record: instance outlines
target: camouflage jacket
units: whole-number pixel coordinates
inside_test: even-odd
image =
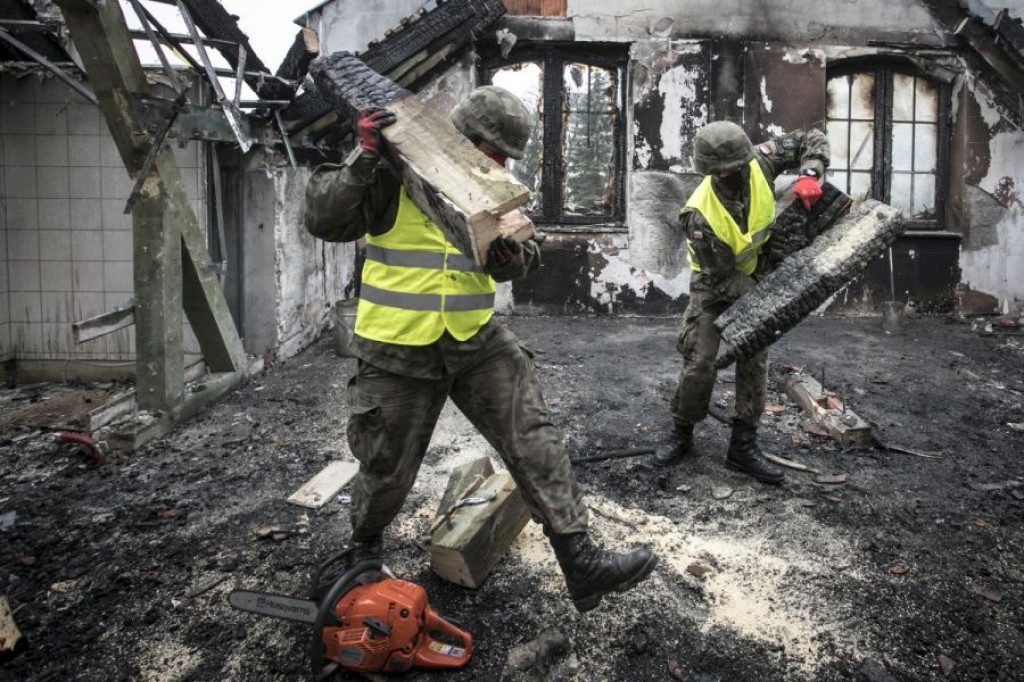
[[[336,242],[354,241],[368,235],[382,235],[392,228],[397,214],[401,184],[399,179],[378,157],[361,152],[357,149],[342,165],[324,164],[315,169],[307,185],[305,199],[305,226],[311,234],[327,241]],[[415,378],[438,379],[447,374],[456,373],[476,362],[477,351],[484,347],[495,331],[496,323],[490,322],[469,340],[460,343],[447,334],[430,346],[404,346],[373,341],[354,335],[350,347],[358,358],[389,372]],[[541,266],[539,243],[529,239],[514,259],[499,268],[488,268],[488,273],[498,283],[527,276]]]
[[[679,225],[694,246],[695,256],[702,269],[700,273],[693,273],[690,288],[717,292],[726,299],[734,300],[753,287],[754,279],[735,270],[735,257],[730,248],[718,239],[701,214],[695,210],[683,208],[679,217]],[[770,184],[785,171],[812,169],[817,172],[819,178],[823,178],[830,161],[830,149],[826,136],[820,130],[812,129],[808,131],[797,130],[772,139],[755,147],[755,157]],[[750,205],[749,193],[746,188],[739,192],[731,192],[713,179],[713,187],[722,204],[739,225],[745,226]],[[766,274],[767,258],[761,258],[754,278]]]

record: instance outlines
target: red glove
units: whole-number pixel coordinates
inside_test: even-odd
[[[380,130],[396,121],[395,113],[385,109],[368,109],[359,112],[356,122],[356,130],[362,150],[379,157],[382,139]]]
[[[806,210],[810,211],[812,206],[821,198],[822,194],[821,186],[816,178],[808,175],[802,175],[793,186],[791,191],[794,199],[800,198]]]
[[[486,265],[491,268],[498,268],[508,263],[521,251],[521,247],[519,243],[512,239],[507,237],[500,237],[493,240],[488,249]]]

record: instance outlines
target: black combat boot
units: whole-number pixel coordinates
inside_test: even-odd
[[[327,594],[333,584],[343,575],[358,563],[365,560],[378,559],[382,558],[382,536],[379,535],[362,539],[352,538],[346,547],[323,562],[312,572],[309,592],[311,600],[318,601]]]
[[[733,420],[731,438],[726,459],[726,463],[729,468],[747,473],[763,483],[778,484],[783,482],[785,478],[783,471],[766,460],[757,442],[756,428],[746,423]]]
[[[667,443],[657,448],[652,460],[656,466],[670,466],[678,464],[684,459],[692,454],[694,426],[690,425],[681,426],[677,424],[674,429]]]
[[[586,532],[560,535],[551,534],[545,529],[565,578],[570,597],[578,611],[585,612],[596,608],[604,595],[614,591],[623,592],[634,587],[649,576],[657,563],[657,556],[649,549],[643,548],[620,554],[612,553],[601,549],[592,542]]]

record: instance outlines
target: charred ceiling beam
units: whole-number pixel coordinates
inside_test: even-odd
[[[0,27],[0,41],[5,42],[51,72],[64,82],[72,89],[93,104],[98,104],[98,99],[91,91],[51,61],[14,37],[4,29]]]
[[[413,91],[440,68],[457,56],[459,52],[501,17],[506,12],[503,0],[450,0],[427,12],[403,19],[399,27],[387,32],[385,39],[372,41],[366,52],[358,54],[359,58],[377,73],[384,75]],[[294,122],[289,127],[294,131],[316,126],[323,117],[333,114],[332,103],[311,87],[297,98],[291,107],[281,113],[284,120]]]
[[[320,47],[319,38],[314,30],[309,28],[302,28],[298,33],[290,49],[276,72],[277,77],[300,83],[307,73],[311,62],[319,55]]]
[[[222,55],[233,69],[237,69],[240,62],[239,45],[245,49],[247,71],[265,75],[263,77],[245,76],[245,81],[261,99],[279,100],[292,98],[296,88],[273,77],[273,73],[260,60],[250,44],[248,36],[238,27],[238,17],[228,13],[218,0],[182,0],[197,25],[206,37],[217,40],[218,44],[212,44]]]
[[[1019,94],[1024,94],[1024,64],[1019,53],[1014,54],[1004,49],[998,42],[996,30],[964,10],[956,0],[924,0],[924,3],[940,23],[966,43],[991,71]]]
[[[1004,8],[998,14],[993,24],[993,29],[999,34],[999,39],[1024,58],[1024,26],[1019,19],[1014,19],[1009,16],[1008,10]]]

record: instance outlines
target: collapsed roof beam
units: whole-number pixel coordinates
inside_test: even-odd
[[[20,20],[0,18],[0,27],[14,33],[22,32],[27,33],[49,33],[57,31],[59,27],[58,23],[26,20]]]
[[[98,100],[95,94],[76,80],[55,64],[11,35],[7,30],[0,28],[0,39],[7,43],[50,71],[76,92],[93,104],[98,104]]]

